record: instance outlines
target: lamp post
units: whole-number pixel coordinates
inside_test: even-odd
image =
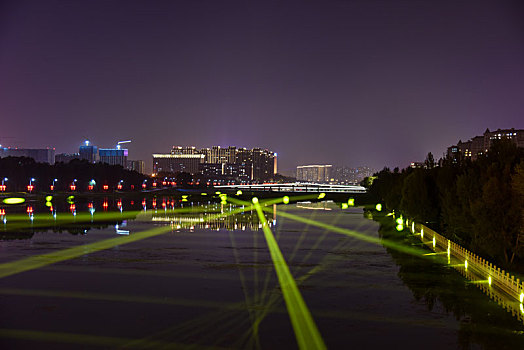
[[[54,191],[55,187],[55,183],[58,181],[55,177],[55,180],[54,178],[51,187],[50,185],[50,190],[53,191]]]
[[[71,191],[75,191],[76,189],[76,185],[77,179],[74,179],[70,186]]]
[[[35,179],[33,178],[31,178],[28,186],[27,187],[28,192],[32,193],[31,192],[35,189],[34,188],[33,182],[35,182]]]
[[[5,180],[6,181],[8,181],[8,177],[7,179],[6,177],[2,179],[2,183],[0,187],[0,191],[3,192],[7,191],[6,190]]]

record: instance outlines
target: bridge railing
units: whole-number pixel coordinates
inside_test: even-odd
[[[322,184],[290,183],[292,184],[268,184],[246,185],[227,185],[215,186],[215,188],[220,189],[242,190],[246,190],[270,192],[295,192],[318,193],[324,192],[325,193],[366,193],[367,191],[364,187],[358,186],[332,185]]]

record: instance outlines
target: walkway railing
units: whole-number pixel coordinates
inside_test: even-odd
[[[406,225],[410,228],[411,232],[419,237],[424,244],[436,253],[442,253],[447,254],[449,264],[467,278],[476,284],[485,292],[521,321],[524,321],[524,283],[514,276],[466,249],[429,228],[424,225],[406,221]]]

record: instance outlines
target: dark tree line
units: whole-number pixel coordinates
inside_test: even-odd
[[[408,168],[401,171],[396,169],[392,172],[386,168],[377,174],[369,189],[370,194],[386,205],[387,209],[402,213],[406,217],[425,224],[472,251],[505,267],[516,267],[520,270],[524,270],[524,151],[508,140],[495,141],[490,150],[475,161],[464,159],[455,162],[451,159],[442,159],[439,167],[432,167],[433,162],[428,155],[425,168],[414,169]]]
[[[0,179],[8,178],[6,184],[8,192],[19,191],[26,191],[31,178],[35,179],[34,185],[36,192],[49,191],[54,179],[58,179],[55,183],[55,190],[60,191],[69,190],[72,183],[76,179],[77,191],[86,191],[91,180],[95,180],[94,191],[102,190],[104,185],[107,185],[109,190],[114,190],[119,182],[123,179],[123,189],[129,190],[132,184],[136,190],[141,189],[142,182],[149,177],[134,171],[125,170],[121,165],[111,165],[103,163],[98,163],[92,164],[85,160],[81,160],[75,159],[68,163],[57,163],[53,165],[35,162],[34,159],[25,157],[6,157],[0,159]]]

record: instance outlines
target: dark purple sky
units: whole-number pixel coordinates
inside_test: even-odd
[[[144,159],[150,168],[152,152],[169,152],[172,145],[266,147],[278,153],[280,170],[290,174],[298,164],[330,163],[353,166],[367,165],[377,168],[409,165],[409,161],[422,161],[429,150],[439,157],[448,145],[482,133],[487,128],[524,128],[524,5],[519,1],[419,1],[274,1],[42,1],[4,0],[0,6],[0,144],[23,147],[56,147],[57,152],[75,152],[86,137],[100,147],[110,147],[120,140],[134,140],[129,147],[131,159]]]

